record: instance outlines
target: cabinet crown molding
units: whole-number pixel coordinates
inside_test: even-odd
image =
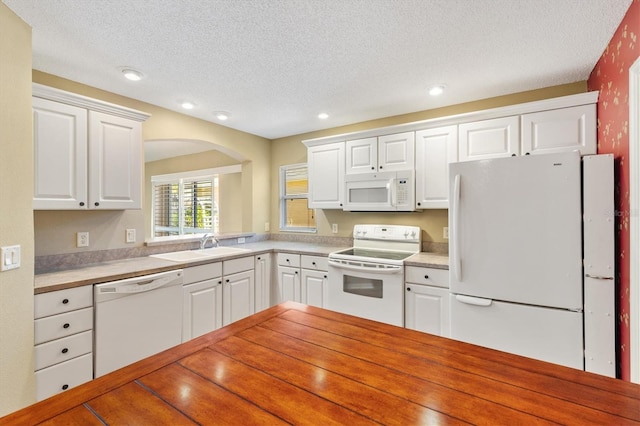
[[[70,105],[94,111],[101,112],[120,117],[142,122],[146,121],[151,115],[147,113],[85,96],[55,88],[36,83],[32,83],[32,96],[59,102]]]
[[[307,147],[322,145],[335,142],[381,136],[410,131],[427,130],[433,128],[504,117],[531,113],[597,103],[599,94],[598,90],[577,94],[506,106],[448,116],[441,117],[362,131],[347,133],[312,139],[302,140],[303,144]]]

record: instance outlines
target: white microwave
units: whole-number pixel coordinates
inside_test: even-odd
[[[349,211],[415,211],[415,180],[413,170],[405,171],[355,174],[345,176],[345,200],[342,210]]]

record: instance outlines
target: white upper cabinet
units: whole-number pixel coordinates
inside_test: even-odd
[[[420,209],[435,208],[448,208],[448,175],[449,163],[457,161],[458,140],[457,135],[457,126],[453,125],[444,127],[418,131],[416,135],[416,159],[415,163],[416,177],[416,208]]]
[[[345,151],[345,145],[343,141],[329,144],[310,147],[307,152],[308,174],[308,189],[309,193],[308,204],[308,208],[335,209],[342,209],[342,205],[344,197]]]
[[[406,132],[362,139],[346,141],[346,174],[370,173],[377,171],[396,171],[413,170],[414,166],[415,146],[415,136],[414,132]]]
[[[90,208],[119,209],[141,209],[142,157],[141,123],[128,119],[90,110],[89,115],[89,198]]]
[[[596,113],[596,104],[589,104],[569,108],[565,108],[526,114],[522,115],[522,153],[527,154],[554,153],[579,150],[582,155],[597,154]]]
[[[459,161],[477,160],[490,158],[507,157],[520,154],[520,120],[519,116],[506,117],[460,124],[459,129]]]
[[[34,83],[33,92],[34,162],[34,209],[47,210],[90,209],[140,209],[142,185],[142,155],[141,122],[148,118],[148,114],[40,85]]]
[[[33,98],[34,173],[34,198],[33,205],[34,209],[66,209],[87,208],[87,139],[87,110],[76,107],[38,98]]]

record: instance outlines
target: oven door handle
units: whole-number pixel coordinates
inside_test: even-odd
[[[401,273],[403,270],[403,266],[399,265],[387,265],[383,268],[379,267],[379,265],[374,263],[364,262],[357,262],[357,264],[351,263],[344,263],[332,260],[328,260],[329,265],[337,268],[356,271],[369,272],[373,272],[381,274],[392,274]],[[371,266],[364,266],[369,265]]]

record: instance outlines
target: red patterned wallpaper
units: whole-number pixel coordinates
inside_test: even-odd
[[[615,158],[616,206],[617,299],[617,331],[619,378],[630,381],[630,331],[629,327],[630,315],[629,291],[630,287],[630,263],[629,254],[630,240],[629,221],[630,209],[629,196],[630,192],[629,183],[629,68],[640,56],[640,0],[634,0],[588,79],[588,91],[600,91],[597,110],[598,114],[598,153],[613,153]]]

